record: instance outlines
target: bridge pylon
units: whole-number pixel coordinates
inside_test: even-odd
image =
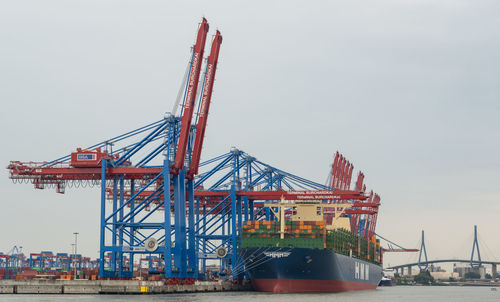
[[[478,241],[477,238],[477,225],[474,225],[474,238],[471,256],[471,260],[470,265],[472,268],[477,268],[481,266],[482,265],[481,258]],[[475,250],[477,250],[477,256],[478,260],[474,262],[474,258]]]
[[[418,261],[417,266],[419,267],[420,271],[427,270],[428,266],[428,259],[426,251],[424,236],[424,230],[422,230],[422,235],[421,244],[420,248]],[[422,253],[424,256],[424,261],[422,261]],[[426,264],[422,264],[422,262],[424,263]]]

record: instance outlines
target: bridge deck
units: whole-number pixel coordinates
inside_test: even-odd
[[[405,268],[403,267],[422,265],[438,263],[459,263],[457,262],[464,263],[471,263],[471,260],[451,259],[444,259],[442,260],[433,260],[417,263],[419,262],[388,267],[385,269],[392,269]],[[483,260],[479,261],[480,260],[473,260],[472,263],[477,264],[487,264],[491,265],[496,264],[494,265],[500,264],[500,262]]]

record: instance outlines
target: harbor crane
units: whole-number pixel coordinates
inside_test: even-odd
[[[320,200],[331,203],[351,203],[344,215],[349,215],[358,233],[367,238],[373,236],[380,200],[377,194],[365,195],[364,175],[360,172],[354,190],[350,187],[353,166],[337,152],[335,158],[331,184],[324,185],[308,180],[267,164],[236,148],[232,148],[229,152],[201,163],[201,158],[222,39],[218,29],[213,37],[209,56],[203,66],[205,45],[209,30],[208,21],[203,17],[198,29],[189,64],[189,71],[180,113],[166,114],[162,119],[87,147],[51,161],[37,162],[11,161],[8,167],[13,182],[32,183],[36,189],[55,188],[58,193],[65,193],[66,187],[100,187],[100,209],[99,278],[129,278],[133,276],[134,260],[155,257],[155,268],[172,284],[189,284],[205,272],[206,260],[219,260],[222,268],[230,271],[233,279],[241,279],[241,271],[234,269],[242,265],[237,252],[239,231],[246,220],[271,220],[276,219],[263,203],[282,200]],[[226,253],[215,253],[222,248]]]

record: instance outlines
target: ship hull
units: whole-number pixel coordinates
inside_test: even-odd
[[[338,292],[375,289],[382,278],[382,269],[379,265],[355,258],[339,254],[327,249],[290,248],[245,248],[240,250],[240,255],[243,259],[255,290],[259,291],[281,293],[312,292]]]

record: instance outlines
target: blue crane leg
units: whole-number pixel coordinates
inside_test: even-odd
[[[233,279],[237,279],[237,273],[235,269],[237,261],[237,230],[236,232],[237,224],[237,219],[236,206],[237,202],[235,188],[235,187],[234,183],[231,187],[231,224],[232,222],[231,231],[231,240],[232,248],[231,261],[232,275]]]
[[[112,219],[112,224],[113,222],[112,229],[112,244],[113,248],[116,247],[117,243],[117,218],[116,214],[114,214]],[[116,175],[113,179],[113,196],[112,205],[113,213],[117,212],[117,182]],[[118,261],[117,256],[117,252],[113,250],[111,259],[112,263],[112,272],[114,277],[118,276],[117,275],[117,263]]]
[[[207,214],[206,208],[206,204],[204,204],[203,207],[202,230],[202,231],[205,236],[206,232],[206,212]],[[207,250],[206,239],[203,239],[203,254],[207,253]],[[202,270],[205,274],[206,270],[206,261],[205,257],[202,261]]]
[[[198,270],[197,265],[197,260],[195,246],[195,232],[194,228],[195,224],[194,217],[194,185],[193,180],[189,179],[187,180],[188,202],[189,206],[188,213],[189,232],[188,241],[188,257],[190,273],[191,277],[197,274]]]
[[[172,257],[171,224],[171,217],[170,194],[170,174],[169,161],[167,158],[164,162],[163,176],[164,180],[164,219],[165,241],[164,255],[165,267],[165,277],[170,278],[172,277]]]
[[[102,159],[101,178],[101,210],[100,233],[100,257],[99,276],[104,277],[104,257],[105,235],[105,229],[106,195],[106,159]]]
[[[180,169],[179,174],[174,174],[173,178],[174,182],[174,206],[175,228],[175,237],[174,260],[174,264],[178,272],[178,278],[186,278],[187,265],[186,242],[186,211],[185,206],[186,199],[185,182],[185,171]]]
[[[120,175],[119,183],[120,189],[119,200],[119,204],[120,208],[123,206],[124,202],[124,175]],[[124,277],[123,272],[123,253],[121,250],[118,254],[119,263],[117,264],[119,265],[118,272],[118,277]],[[124,226],[120,225],[118,233],[119,233],[119,239],[118,243],[121,248],[123,248],[123,227]],[[123,213],[124,215],[123,208],[119,211],[119,221],[123,223]]]
[[[133,275],[134,254],[135,253],[130,253],[129,256],[129,272]],[[135,243],[134,227],[130,227],[130,231],[129,229],[130,235],[130,244],[132,247]],[[132,179],[130,185],[131,196],[135,195],[135,181],[136,180]],[[132,200],[130,204],[130,213],[133,213],[135,209],[135,200]],[[134,216],[132,216],[131,221],[131,223],[134,223]]]

